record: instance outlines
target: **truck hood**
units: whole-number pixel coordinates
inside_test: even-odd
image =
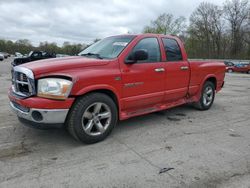
[[[110,62],[110,60],[99,59],[83,57],[81,56],[71,56],[73,57],[55,58],[42,60],[30,62],[19,66],[25,67],[33,71],[33,72],[36,78],[38,75],[52,73],[73,69],[86,67],[95,66],[99,66],[104,65]]]

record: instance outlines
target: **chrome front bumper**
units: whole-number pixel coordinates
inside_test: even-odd
[[[62,124],[65,122],[69,109],[43,109],[27,108],[19,106],[18,105],[13,103],[14,102],[10,102],[10,105],[12,109],[17,115],[19,117],[35,123],[50,124]]]

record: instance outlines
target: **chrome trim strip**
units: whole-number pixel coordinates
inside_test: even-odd
[[[14,68],[15,73],[16,72],[20,72],[26,74],[29,78],[34,79],[34,75],[32,71],[29,69],[24,67],[16,66]]]
[[[14,93],[18,96],[23,97],[29,97],[36,94],[35,84],[34,75],[32,71],[32,70],[29,69],[24,67],[19,66],[15,66],[13,69],[12,74],[12,83],[13,85],[12,89]],[[26,93],[19,91],[19,89],[18,84],[27,85],[28,85],[28,89],[30,91]],[[19,73],[24,74],[27,78],[27,82],[25,82],[20,80],[19,81],[17,77]]]
[[[65,122],[69,109],[42,109],[30,108],[30,110],[29,112],[25,112],[15,107],[13,103],[11,102],[10,101],[10,105],[12,109],[17,115],[17,116],[25,119],[36,123],[53,124],[61,124]],[[34,120],[32,117],[32,112],[35,112],[33,111],[37,111],[41,113],[43,117],[43,120],[39,121]]]
[[[188,70],[189,67],[187,66],[182,66],[181,65],[180,70]]]
[[[27,82],[20,81],[16,80],[16,82],[21,84],[28,85],[30,84]]]
[[[155,68],[155,70],[154,68],[155,72],[164,72],[166,70],[163,68]]]

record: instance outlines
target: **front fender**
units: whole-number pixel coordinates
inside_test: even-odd
[[[121,117],[121,109],[120,96],[118,91],[113,87],[109,85],[105,84],[99,84],[95,85],[87,86],[83,88],[74,94],[74,93],[70,95],[79,96],[81,96],[86,94],[90,92],[93,92],[103,90],[107,90],[112,92],[115,96],[117,100],[117,105],[119,113],[119,117]]]
[[[86,93],[98,90],[108,90],[112,91],[116,96],[118,100],[120,97],[118,91],[113,87],[109,85],[105,84],[96,84],[98,85],[93,85],[87,86],[83,88],[77,92],[76,93],[72,93],[72,95],[79,96],[86,94]]]

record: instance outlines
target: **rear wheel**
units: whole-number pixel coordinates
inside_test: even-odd
[[[69,131],[72,136],[78,140],[88,144],[95,143],[103,140],[110,134],[112,130],[115,126],[118,118],[116,105],[112,99],[108,96],[104,94],[100,93],[93,93],[82,97],[77,100],[72,108],[68,118],[67,125]]]
[[[234,71],[232,69],[228,69],[228,73],[232,73]]]
[[[212,105],[214,100],[215,94],[215,87],[213,83],[209,81],[206,81],[204,85],[203,86],[203,87],[200,99],[196,104],[195,102],[195,107],[199,109],[200,110],[208,110]]]
[[[250,70],[248,70],[247,73],[250,74]]]

